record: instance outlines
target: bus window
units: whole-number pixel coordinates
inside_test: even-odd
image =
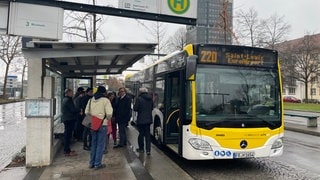
[[[156,85],[155,93],[156,95],[154,101],[154,107],[157,107],[163,114],[164,112],[164,82],[165,82],[162,78],[161,80],[157,80]]]

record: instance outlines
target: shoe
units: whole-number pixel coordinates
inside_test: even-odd
[[[94,165],[89,165],[90,170],[91,169],[94,168]]]
[[[77,153],[70,151],[72,152],[66,153],[65,152],[65,156],[77,156]]]
[[[75,153],[77,151],[73,150],[70,150],[70,152],[64,152],[64,154]]]
[[[137,148],[136,151],[136,152],[140,153],[144,153],[144,150],[142,149]]]
[[[120,148],[124,146],[122,145],[118,145],[120,144],[113,146],[113,148]]]
[[[106,164],[102,164],[98,166],[93,167],[95,168],[95,170],[101,169],[106,167]]]
[[[150,152],[146,152],[147,155],[151,155],[151,153]]]
[[[86,146],[84,146],[83,149],[89,151],[90,151],[90,147]]]

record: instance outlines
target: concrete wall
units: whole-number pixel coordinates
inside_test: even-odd
[[[53,144],[53,117],[34,117],[30,118],[27,118],[27,131],[26,140],[27,138],[26,147],[26,167],[34,167],[50,165],[53,159],[53,155],[54,155],[52,146]],[[28,91],[27,98],[30,99],[39,99],[37,98],[52,99],[53,97],[53,78],[49,77],[44,77],[42,80],[42,59],[32,58],[34,59],[28,59]]]

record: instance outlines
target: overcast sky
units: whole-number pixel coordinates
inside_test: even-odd
[[[234,0],[234,13],[241,9],[246,10],[252,7],[257,10],[259,18],[265,18],[269,16],[274,13],[276,13],[281,16],[284,15],[286,20],[291,26],[291,31],[288,38],[289,40],[297,38],[302,37],[308,32],[312,33],[310,34],[316,33],[314,34],[320,33],[320,0]]]
[[[246,10],[252,7],[257,10],[259,18],[266,18],[275,13],[276,13],[280,16],[284,16],[286,21],[291,25],[291,30],[287,40],[298,38],[304,36],[307,32],[314,33],[320,33],[320,0],[233,0],[234,4],[234,15],[239,9]],[[106,22],[105,30],[107,41],[122,41],[120,40],[137,42],[143,41],[143,42],[151,40],[148,36],[148,31],[146,34],[144,27],[140,25],[133,19],[114,17],[109,16]],[[118,7],[118,0],[96,0],[97,5],[106,5],[114,7]],[[182,25],[175,25],[168,22],[168,35],[172,35],[179,27],[182,27]],[[82,0],[82,2],[88,3],[92,3],[92,0]],[[79,0],[64,0],[67,1],[79,2]],[[132,35],[134,31],[134,37]]]

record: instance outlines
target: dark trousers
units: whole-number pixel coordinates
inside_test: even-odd
[[[64,129],[65,127],[64,132],[64,153],[70,153],[71,149],[70,150],[70,145],[73,131],[74,129],[74,124],[75,120],[68,120],[70,121],[65,121],[64,124]]]
[[[86,147],[91,147],[91,145],[92,137],[90,128],[86,127],[84,127],[83,134],[83,146]]]
[[[151,143],[150,128],[150,124],[141,124],[137,125],[139,133],[138,140],[139,149],[142,150],[144,150],[144,142],[145,140],[146,148],[146,152],[150,152],[151,148]]]
[[[119,134],[119,139],[120,137],[119,144],[119,145],[123,146],[127,144],[127,137],[126,132],[127,122],[118,122]]]
[[[80,140],[80,142],[83,138],[83,134],[84,126],[82,125],[82,121],[84,117],[85,116],[83,116],[79,114],[78,116],[77,114],[77,120],[75,124],[74,137],[76,140]]]

